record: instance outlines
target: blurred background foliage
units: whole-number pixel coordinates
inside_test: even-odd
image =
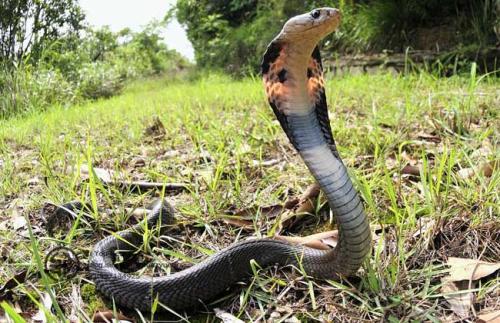
[[[202,67],[217,68],[238,75],[258,71],[260,57],[269,42],[289,17],[310,10],[315,7],[328,6],[340,8],[343,13],[343,22],[339,31],[329,37],[322,48],[328,53],[353,54],[363,53],[368,54],[388,50],[402,53],[408,48],[419,50],[449,51],[474,50],[498,44],[500,33],[500,1],[496,0],[330,0],[323,1],[309,0],[304,1],[292,0],[178,0],[176,8],[178,20],[186,26],[188,35],[195,49],[197,63]]]
[[[43,110],[53,104],[71,105],[86,99],[95,99],[111,96],[120,92],[127,80],[164,74],[172,75],[190,65],[180,54],[167,48],[161,35],[163,29],[168,21],[152,22],[138,33],[127,29],[115,33],[108,28],[91,28],[86,24],[84,15],[76,0],[2,0],[0,7],[0,119],[33,111]]]
[[[368,55],[384,51],[403,52],[407,49],[436,51],[454,54],[466,51],[478,51],[484,48],[499,46],[500,34],[500,0],[304,0],[178,0],[176,5],[161,22],[153,22],[138,33],[127,29],[116,33],[106,28],[97,29],[89,27],[77,0],[2,0],[0,7],[0,119],[42,109],[54,104],[71,105],[82,100],[106,97],[119,93],[127,80],[163,74],[177,75],[191,65],[180,54],[167,48],[160,33],[173,15],[186,27],[188,38],[193,44],[198,70],[207,71],[217,70],[238,77],[258,74],[261,57],[267,45],[289,17],[322,6],[339,7],[343,13],[343,22],[340,30],[328,37],[322,44],[324,56],[363,54]]]

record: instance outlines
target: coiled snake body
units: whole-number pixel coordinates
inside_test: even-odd
[[[333,250],[318,250],[271,239],[258,239],[236,243],[188,269],[167,276],[157,277],[139,277],[123,273],[114,266],[115,250],[133,250],[132,246],[139,245],[142,241],[141,231],[143,224],[104,239],[97,243],[90,256],[90,271],[97,288],[105,295],[113,299],[119,305],[146,311],[150,310],[155,300],[172,310],[197,306],[217,296],[231,285],[245,278],[251,270],[251,260],[255,260],[261,267],[276,264],[301,266],[311,277],[329,279],[352,275],[358,270],[370,250],[371,238],[369,224],[364,212],[362,203],[338,154],[330,127],[323,81],[321,60],[317,44],[321,39],[336,29],[340,21],[340,11],[330,8],[319,8],[309,13],[297,16],[287,21],[280,33],[269,45],[262,62],[262,74],[269,102],[283,129],[326,195],[339,227],[339,242]],[[173,209],[164,202],[155,208],[147,220],[148,228],[171,221]]]

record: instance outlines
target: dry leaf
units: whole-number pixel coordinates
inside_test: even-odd
[[[462,319],[469,317],[474,297],[472,292],[468,291],[469,287],[469,282],[467,281],[455,282],[448,280],[445,278],[441,280],[443,284],[441,288],[441,292],[449,304],[452,310],[456,315]],[[470,288],[474,288],[474,284],[472,282]]]
[[[492,311],[490,313],[489,310],[483,310],[482,312],[478,314],[477,318],[479,323],[500,323],[500,310]],[[487,313],[483,313],[487,311],[489,311]]]
[[[108,311],[99,311],[94,314],[92,320],[95,323],[97,323],[117,322],[116,319],[117,321],[122,323],[129,322],[135,322],[133,318],[129,318],[119,313],[118,312],[116,317],[115,318],[114,312],[110,310],[106,310]]]
[[[277,235],[274,237],[278,240],[286,241],[292,244],[297,245],[303,245],[312,248],[322,250],[329,250],[337,244],[338,240],[338,230],[333,230],[331,231],[323,232],[303,237],[285,236]]]
[[[408,164],[401,170],[401,174],[407,175],[420,176],[420,168],[417,166],[412,165]]]
[[[257,213],[266,219],[271,219],[281,215],[279,232],[283,227],[291,227],[299,215],[313,212],[315,208],[315,204],[314,199],[318,197],[320,190],[319,185],[315,183],[309,186],[299,198],[290,199],[282,205],[278,204],[260,207],[256,206],[235,211],[230,209],[225,213],[234,216],[223,219],[226,223],[250,230],[254,229],[252,221]]]
[[[500,269],[500,263],[490,263],[478,260],[460,258],[450,257],[447,262],[447,264],[450,268],[448,279],[452,281],[473,280],[477,280],[492,274],[496,271]]]
[[[45,313],[46,311],[50,313],[53,305],[52,300],[49,293],[44,293],[42,298],[42,302],[41,306],[35,315],[32,316],[32,321],[35,322],[47,322],[47,319]]]
[[[150,210],[145,208],[125,208],[125,211],[133,217],[137,219],[142,219],[147,216],[150,212]]]
[[[27,221],[25,217],[20,215],[15,215],[17,216],[12,217],[11,224],[14,231],[25,228],[27,224]]]
[[[237,151],[238,154],[246,154],[252,151],[252,147],[247,143],[245,142],[238,146]]]
[[[114,172],[110,170],[108,170],[101,168],[93,167],[93,170],[98,179],[102,181],[103,183],[107,184],[113,182],[112,178],[114,177]],[[86,180],[88,179],[90,175],[90,171],[87,165],[81,165],[80,172],[82,179]]]
[[[80,322],[79,316],[80,312],[81,309],[85,307],[85,305],[81,296],[81,292],[80,287],[78,284],[72,284],[72,292],[70,296],[71,311],[68,317],[70,323],[75,323]]]
[[[500,164],[500,163],[499,159],[495,161],[487,162],[475,167],[473,167],[461,169],[457,172],[458,176],[463,179],[467,179],[471,178],[477,174],[481,174],[485,176],[486,177],[491,177],[496,169],[498,168]]]
[[[460,169],[457,173],[459,177],[463,179],[467,179],[473,177],[475,174],[475,169],[473,168],[463,168],[465,169]]]
[[[470,156],[471,159],[475,159],[483,157],[487,157],[493,155],[494,148],[489,139],[487,137],[482,143],[481,147],[473,151]]]
[[[215,308],[214,311],[217,317],[224,323],[244,323],[244,322],[231,314],[224,311],[218,308]]]
[[[284,213],[281,218],[280,229],[285,228],[290,228],[300,219],[302,215],[309,213],[313,213],[315,209],[315,199],[319,196],[320,190],[319,184],[315,183],[309,186],[300,197],[298,200],[294,200],[294,204],[290,203],[288,206],[289,210]]]
[[[398,163],[397,160],[391,157],[389,158],[387,158],[385,162],[386,168],[389,170],[391,170],[397,167]]]
[[[482,168],[481,169],[482,172],[485,177],[490,177],[492,176],[494,171],[499,168],[500,162],[498,159],[497,161],[493,161],[488,163],[483,164]]]

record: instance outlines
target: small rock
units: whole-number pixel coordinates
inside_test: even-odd
[[[270,318],[275,319],[280,318],[281,316],[281,314],[275,311],[270,314]]]

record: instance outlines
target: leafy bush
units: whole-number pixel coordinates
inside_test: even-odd
[[[84,15],[79,5],[77,0],[2,0],[0,7],[0,60],[5,64],[23,61],[27,59],[31,62],[37,62],[48,44],[49,45],[64,36],[73,35],[78,35],[80,31],[84,28]]]
[[[25,113],[37,110],[44,110],[49,106],[58,103],[72,103],[76,98],[75,89],[73,85],[66,81],[62,74],[53,70],[33,70],[27,67],[16,68],[14,67],[9,68],[4,66],[0,68],[0,118],[5,118],[16,114]]]
[[[135,33],[127,29],[115,34],[107,28],[95,29],[88,29],[80,35],[68,35],[46,45],[36,64],[29,59],[25,59],[23,64],[10,63],[1,65],[0,72],[0,118],[4,118],[21,113],[25,113],[36,110],[42,110],[53,104],[62,103],[69,104],[80,99],[96,99],[102,97],[109,97],[120,92],[127,81],[135,78],[166,73],[173,74],[189,65],[177,52],[167,49],[160,35],[162,25],[158,23],[152,23],[142,31]]]
[[[77,89],[80,95],[84,98],[91,99],[95,99],[103,97],[106,98],[114,95],[120,93],[124,85],[124,80],[117,69],[108,63],[104,62],[97,62],[93,63],[88,63],[83,65],[79,71],[79,79],[77,85]]]
[[[193,44],[197,62],[200,67],[221,69],[234,75],[238,75],[257,72],[261,56],[266,46],[289,17],[318,7],[328,6],[341,8],[343,15],[343,22],[339,31],[327,38],[324,44],[327,51],[337,51],[351,53],[379,51],[386,49],[403,52],[407,47],[419,48],[422,44],[451,50],[473,44],[479,46],[492,46],[500,37],[500,28],[498,24],[500,17],[499,8],[495,7],[496,0],[479,0],[475,1],[461,0],[376,0],[308,0],[304,1],[292,0],[272,0],[268,1],[248,0],[178,0],[176,8],[178,20],[186,26],[188,37]],[[447,32],[441,45],[439,39],[427,39],[421,35],[434,35],[436,27]]]

